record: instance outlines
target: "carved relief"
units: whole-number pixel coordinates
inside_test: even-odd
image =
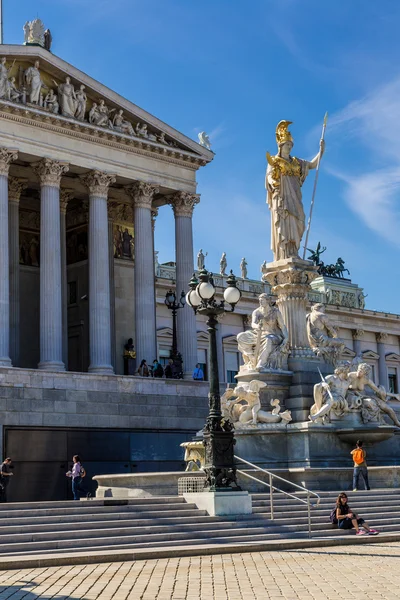
[[[22,192],[26,189],[27,185],[27,180],[15,177],[8,177],[8,194],[10,202],[19,203]]]
[[[132,224],[134,219],[134,213],[132,205],[128,204],[120,203],[112,201],[108,203],[109,212],[109,216],[113,221],[117,221],[119,222]]]
[[[47,158],[44,159],[37,163],[32,164],[32,168],[39,178],[42,186],[43,185],[54,187],[60,187],[61,177],[70,169],[67,163]]]
[[[38,267],[40,266],[40,246],[39,235],[26,231],[20,231],[19,244],[20,256],[19,260],[20,264],[29,266]]]
[[[90,172],[80,177],[80,178],[83,183],[88,189],[91,196],[107,198],[109,186],[116,182],[116,176],[113,174],[111,174],[97,170],[94,170]]]
[[[17,159],[18,155],[18,151],[14,149],[0,148],[0,175],[7,176],[9,171],[10,164]]]
[[[26,229],[32,231],[40,231],[40,213],[35,211],[30,211],[21,209],[19,213],[19,224],[21,229]]]
[[[135,183],[127,187],[126,190],[133,200],[135,207],[151,209],[154,195],[158,193],[159,189],[156,185],[145,182],[140,181],[136,181]]]

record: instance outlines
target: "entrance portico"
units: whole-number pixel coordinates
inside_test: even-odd
[[[152,216],[158,212],[161,219],[165,205],[173,205],[176,226],[176,260],[179,286],[184,286],[193,269],[192,224],[193,208],[200,198],[196,193],[196,170],[213,159],[213,153],[189,139],[42,48],[3,45],[2,54],[20,80],[24,90],[24,75],[30,68],[39,70],[44,89],[49,88],[55,80],[62,82],[67,74],[74,86],[83,85],[87,96],[87,109],[95,107],[99,96],[109,115],[124,112],[124,123],[136,121],[129,132],[120,127],[120,121],[107,120],[101,126],[89,118],[83,120],[54,113],[42,95],[33,103],[26,95],[13,101],[0,97],[0,167],[0,239],[2,259],[0,269],[0,366],[24,367],[38,366],[40,370],[61,371],[68,369],[86,370],[99,374],[113,374],[113,348],[121,348],[121,340],[114,338],[121,329],[121,315],[118,310],[119,281],[123,268],[116,274],[110,259],[129,259],[130,307],[124,333],[125,337],[133,337],[138,361],[144,358],[150,363],[157,355],[154,274],[154,250]],[[185,371],[190,374],[197,360],[195,321],[191,313],[180,320],[178,332],[185,361]],[[76,357],[86,345],[88,356]],[[39,294],[39,311],[35,304]],[[68,342],[71,356],[68,362]]]

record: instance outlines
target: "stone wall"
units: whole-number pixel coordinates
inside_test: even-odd
[[[23,426],[121,428],[198,430],[203,427],[208,410],[208,384],[200,382],[167,380],[163,379],[145,379],[137,377],[102,376],[76,373],[49,373],[25,369],[0,369],[0,422],[2,426]]]

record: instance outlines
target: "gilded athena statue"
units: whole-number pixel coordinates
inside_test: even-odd
[[[320,141],[320,151],[312,161],[308,161],[292,157],[290,153],[293,147],[293,138],[287,127],[293,122],[283,120],[278,123],[276,130],[276,139],[278,147],[278,153],[273,157],[267,152],[268,165],[266,175],[267,202],[271,212],[271,248],[273,252],[275,261],[298,256],[302,237],[305,229],[305,217],[302,200],[301,188],[308,174],[309,169],[315,169],[324,152],[325,147],[324,140]]]

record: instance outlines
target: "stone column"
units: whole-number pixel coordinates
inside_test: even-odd
[[[22,191],[26,188],[26,180],[21,179],[14,177],[9,177],[8,183],[9,205],[9,255],[10,299],[10,357],[14,366],[19,366],[20,356],[20,282],[19,259],[19,204]]]
[[[361,340],[364,334],[364,330],[360,329],[358,329],[352,331],[353,341],[353,349],[356,354],[357,358],[362,356],[361,344]]]
[[[72,190],[62,189],[60,192],[60,227],[61,249],[61,284],[62,318],[62,355],[65,368],[68,369],[68,310],[67,287],[67,272],[66,249],[66,214],[68,202],[72,199],[74,194]]]
[[[62,333],[61,254],[60,215],[60,188],[61,176],[70,169],[66,163],[46,158],[32,166],[40,179],[41,187],[41,213],[40,236],[40,360],[38,368],[43,370],[58,371],[64,371],[65,367],[62,358]]]
[[[179,298],[182,291],[188,291],[188,283],[192,276],[194,269],[192,218],[195,205],[199,203],[200,199],[199,195],[181,191],[174,194],[170,201],[174,212],[175,220],[175,247],[176,269],[176,294]],[[190,379],[197,362],[197,335],[196,316],[191,307],[187,306],[177,313],[177,329],[178,351],[183,355],[184,377]]]
[[[17,150],[4,148],[0,148],[0,367],[8,367],[12,365],[10,357],[10,291],[9,268],[9,211],[8,180],[9,168],[12,161],[16,160],[18,154]]]
[[[149,365],[156,357],[157,348],[156,343],[155,298],[154,256],[152,238],[152,224],[151,213],[153,196],[159,191],[157,186],[147,183],[138,181],[126,189],[134,201],[134,224],[135,228],[134,237],[135,259],[134,281],[135,311],[135,342],[138,365],[144,358]]]
[[[379,385],[383,385],[387,389],[388,387],[388,376],[386,362],[386,354],[385,343],[388,337],[388,334],[384,332],[376,333],[377,345],[377,350],[379,355],[378,366],[379,381]]]
[[[95,170],[83,176],[82,180],[89,190],[89,226],[88,245],[89,279],[89,332],[90,358],[89,373],[110,374],[114,373],[111,361],[111,338],[110,305],[109,249],[108,235],[109,231],[107,206],[108,188],[117,179],[114,175]]]
[[[109,273],[110,295],[110,324],[111,346],[111,364],[114,370],[116,370],[116,347],[115,316],[115,293],[114,270],[114,246],[113,231],[114,211],[114,207],[109,201],[108,206],[108,235],[109,257]]]
[[[152,255],[153,259],[154,281],[154,287],[155,285],[155,281],[156,275],[154,266],[155,256],[155,241],[154,237],[155,235],[155,231],[156,219],[158,215],[158,208],[152,208],[151,212],[152,222]],[[157,327],[157,299],[156,286],[155,289],[155,295],[154,312],[155,312],[154,316],[155,322],[155,337],[156,357],[158,358],[158,350]]]

